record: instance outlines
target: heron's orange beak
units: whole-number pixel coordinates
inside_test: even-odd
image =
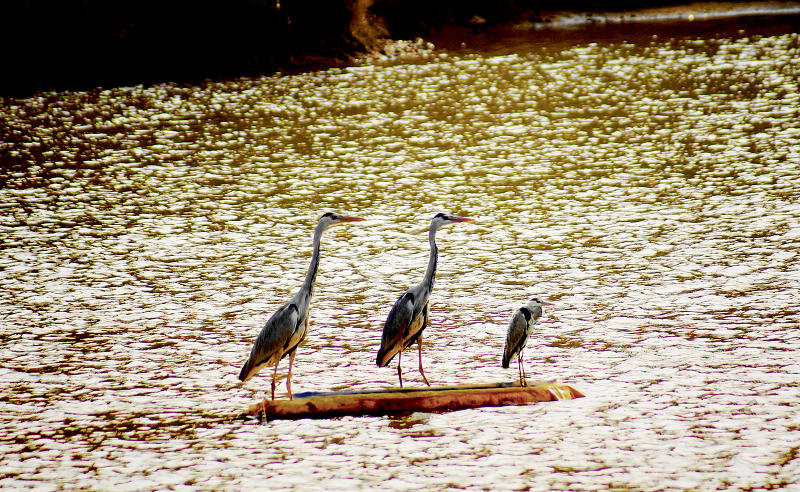
[[[349,217],[341,219],[341,222],[349,222],[366,221],[366,219],[359,217]]]
[[[460,217],[462,218],[456,219],[455,218],[454,222],[465,222],[474,221],[474,219],[465,217]]]

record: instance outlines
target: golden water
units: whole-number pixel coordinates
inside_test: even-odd
[[[767,35],[607,40],[511,47],[503,53],[428,53],[407,61],[189,86],[171,85],[46,94],[2,103],[0,188],[0,488],[135,490],[148,489],[348,488],[645,489],[766,488],[799,481],[800,311],[800,35]],[[512,380],[518,372],[500,368],[505,330],[512,311],[536,295],[551,302],[525,354],[531,378],[560,379],[589,395],[573,401],[433,414],[259,423],[229,419],[268,392],[268,372],[239,387],[236,377],[263,322],[300,286],[310,258],[311,236],[317,218],[329,209],[361,215],[370,221],[337,226],[325,234],[308,339],[296,356],[294,391],[383,388],[395,384],[396,370],[373,365],[383,322],[399,293],[422,278],[427,259],[427,225],[435,212],[450,211],[477,219],[439,230],[440,260],[424,354],[427,376],[434,385]],[[404,358],[407,384],[420,385],[412,355]]]

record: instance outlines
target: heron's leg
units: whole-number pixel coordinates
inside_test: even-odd
[[[422,330],[430,324],[429,317],[429,305],[427,301],[424,306],[423,312],[424,316],[423,322],[419,335],[417,339],[418,346],[419,362],[419,370],[427,386],[431,386],[427,379],[424,373],[422,363]]]
[[[417,340],[418,347],[419,361],[419,370],[421,374],[423,379],[427,386],[431,386],[427,379],[425,375],[423,370],[422,359],[422,334],[420,334]]]
[[[402,379],[401,360],[402,350],[401,349],[398,353],[398,364],[397,371],[399,379],[400,386],[402,389],[403,385]]]
[[[519,354],[517,354],[518,364],[519,382],[520,386],[523,386],[523,378],[522,374],[521,363],[520,359]]]
[[[524,367],[524,355],[521,349],[520,353],[520,357],[522,370],[522,375],[526,382],[525,386],[526,385],[527,387],[527,378]]]
[[[276,362],[271,385],[271,399],[274,400],[275,398],[276,379],[279,361],[277,362]]]
[[[289,366],[286,383],[287,392],[290,400],[292,400],[293,396],[291,388],[291,383],[292,371],[293,363],[297,348],[304,339],[307,332],[308,328],[309,321],[307,315],[304,320],[304,330],[300,339],[300,340],[294,348],[288,353],[289,357]]]
[[[296,349],[293,349],[289,354],[289,369],[287,377],[286,385],[289,398],[291,401],[293,398],[291,388],[291,384],[292,368],[294,357],[295,357]]]

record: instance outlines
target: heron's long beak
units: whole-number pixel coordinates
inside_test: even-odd
[[[461,217],[459,218],[454,220],[453,222],[465,222],[474,221],[474,219],[465,217]]]
[[[364,221],[368,220],[360,217],[347,217],[342,219],[341,218],[341,222],[350,222]]]

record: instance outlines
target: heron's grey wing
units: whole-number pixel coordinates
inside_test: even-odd
[[[424,299],[424,303],[419,307],[420,301],[418,297],[415,301],[415,306],[409,323],[403,333],[403,349],[407,348],[418,340],[428,323],[429,307],[429,303],[427,298]]]
[[[245,381],[252,377],[265,365],[273,364],[279,360],[287,349],[287,345],[299,322],[299,313],[298,308],[294,303],[290,302],[280,308],[265,324],[252,347],[250,357],[241,370],[239,377],[241,381]]]
[[[509,367],[510,360],[523,348],[527,340],[527,333],[528,321],[521,310],[517,310],[514,314],[509,324],[502,361],[502,367],[506,368]]]
[[[380,367],[387,365],[398,351],[402,350],[403,340],[414,313],[414,296],[409,292],[405,292],[397,301],[390,312],[385,323],[382,336],[381,346],[378,352],[376,363]]]

